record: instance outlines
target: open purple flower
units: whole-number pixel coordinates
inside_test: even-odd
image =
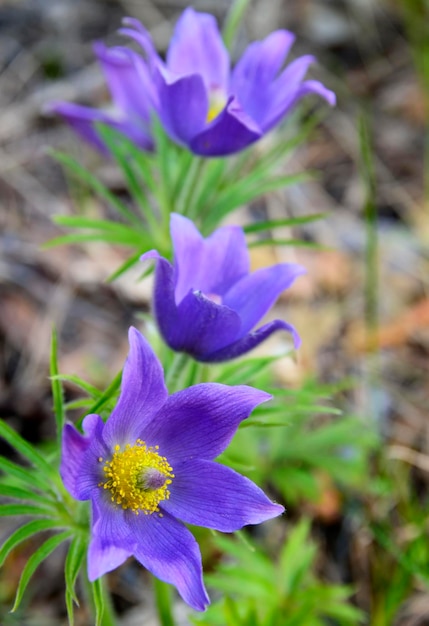
[[[283,119],[295,104],[307,94],[316,93],[333,106],[336,96],[318,81],[304,79],[309,66],[315,59],[310,55],[302,56],[283,68],[284,62],[295,39],[293,34],[284,30],[275,31],[262,41],[255,42],[248,46],[235,68],[231,71],[229,54],[222,40],[215,18],[211,14],[199,13],[188,7],[177,22],[164,62],[155,51],[148,33],[138,20],[127,17],[120,32],[136,40],[147,54],[145,59],[122,47],[107,50],[103,47],[97,49],[115,105],[116,113],[112,115],[70,104],[58,103],[51,107],[61,114],[84,136],[94,144],[98,143],[94,123],[102,121],[120,129],[145,149],[151,143],[148,134],[149,111],[153,110],[160,118],[167,132],[174,141],[189,148],[194,153],[205,156],[226,156],[240,151],[259,139]]]
[[[171,214],[171,234],[174,251],[174,265],[153,250],[144,254],[140,260],[156,259],[154,299],[154,312],[161,333],[165,341],[173,350],[187,352],[199,361],[218,362],[235,358],[252,349],[277,330],[285,330],[292,333],[295,349],[299,346],[300,340],[296,330],[289,324],[281,320],[274,320],[253,331],[254,327],[274,304],[281,292],[289,287],[297,277],[306,272],[302,266],[289,263],[280,264],[249,273],[250,260],[243,230],[237,226],[228,226],[217,229],[207,239],[203,238],[191,220],[177,214]]]
[[[204,610],[209,601],[202,579],[201,555],[194,537],[180,521],[230,533],[248,524],[257,524],[281,514],[284,508],[270,501],[254,483],[227,467],[213,461],[228,445],[241,421],[246,418],[256,406],[270,398],[269,394],[247,386],[232,387],[211,383],[197,385],[169,396],[164,383],[162,367],[146,341],[136,329],[130,328],[130,351],[123,373],[121,394],[115,409],[105,424],[98,415],[88,415],[83,422],[84,436],[69,424],[64,428],[61,473],[64,484],[73,497],[79,500],[92,500],[92,534],[88,554],[88,576],[91,581],[116,568],[132,555],[157,577],[176,586],[183,599],[196,610]]]

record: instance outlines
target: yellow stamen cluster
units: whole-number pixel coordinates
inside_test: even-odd
[[[173,476],[172,469],[166,458],[157,454],[158,446],[148,447],[143,440],[138,439],[134,445],[127,444],[122,451],[120,446],[116,445],[111,460],[106,460],[103,469],[106,481],[98,485],[111,492],[111,501],[125,509],[130,509],[137,514],[142,511],[146,514],[160,511],[158,505],[160,501],[168,499],[170,494],[167,486],[171,484]],[[150,479],[155,473],[157,480]],[[103,458],[99,457],[99,462],[103,462]],[[163,476],[166,480],[161,485]]]
[[[223,110],[227,102],[225,96],[222,91],[218,89],[211,90],[209,97],[209,108],[206,119],[206,122],[209,123],[215,119]]]

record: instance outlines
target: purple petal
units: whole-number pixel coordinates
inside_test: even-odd
[[[124,47],[106,48],[102,43],[97,43],[94,48],[109,87],[114,102],[118,109],[136,118],[142,123],[146,123],[146,128],[150,121],[151,112],[158,104],[153,82],[147,66],[141,57],[133,51]]]
[[[101,489],[92,500],[92,531],[87,560],[88,564],[88,579],[93,581],[120,566],[134,552],[135,540],[126,521],[126,513],[122,508],[111,503]]]
[[[250,331],[272,306],[280,294],[292,284],[297,277],[305,273],[305,269],[300,265],[289,263],[285,263],[261,269],[244,277],[227,292],[223,299],[223,303],[228,306],[239,314],[242,324],[240,331],[241,337]]]
[[[199,290],[206,294],[223,295],[231,286],[248,273],[249,269],[249,257],[245,237],[243,231],[240,227],[230,226],[219,228],[205,240],[201,235],[191,220],[178,214],[171,214],[171,234],[173,243],[177,273],[177,280],[175,290],[176,303],[180,303],[190,290]]]
[[[190,292],[182,301],[177,308],[177,327],[168,329],[171,340],[171,347],[176,350],[187,352],[197,359],[210,352],[220,349],[235,340],[239,335],[241,323],[238,314],[227,306],[219,305],[211,300],[201,292]]]
[[[331,106],[335,106],[336,102],[336,97],[335,93],[327,88],[321,83],[319,81],[311,80],[307,80],[302,83],[295,96],[295,101],[293,104],[300,99],[305,96],[313,93],[318,95],[325,99],[327,103]]]
[[[198,545],[191,533],[182,524],[166,513],[161,516],[154,513],[150,515],[139,515],[131,514],[126,517],[135,545],[133,552],[136,559],[154,575],[164,581],[175,585],[183,600],[196,610],[203,611],[210,602],[203,582],[201,556]]]
[[[158,70],[156,76],[159,98],[159,113],[162,123],[172,139],[182,144],[187,144],[204,128],[208,110],[208,99],[202,78],[196,74],[180,78],[170,83]]]
[[[175,270],[165,259],[159,258],[156,269],[155,278],[154,303],[155,316],[161,333],[165,341],[173,350],[187,352],[197,358],[209,352],[219,349],[237,338],[241,323],[238,315],[227,307],[216,304],[199,292],[190,292],[177,307],[175,301]]]
[[[160,453],[166,456],[173,468],[175,463],[196,458],[212,459],[219,455],[228,445],[236,431],[240,422],[248,417],[255,407],[271,398],[268,393],[246,386],[231,387],[215,383],[198,384],[178,392],[169,397],[160,414],[149,426],[145,434],[145,441],[150,445],[159,445]]]
[[[182,464],[175,468],[175,476],[170,487],[170,498],[162,503],[162,508],[171,514],[187,523],[215,529],[224,532],[233,532],[249,524],[258,524],[279,515],[284,511],[284,507],[271,502],[261,489],[248,479],[229,468],[214,462],[197,459]]]
[[[234,69],[231,84],[231,91],[237,98],[244,110],[258,122],[262,119],[266,102],[266,90],[279,71],[294,41],[295,37],[292,33],[284,30],[272,32],[265,40],[250,44]]]
[[[275,81],[273,81],[265,93],[266,101],[265,115],[259,121],[265,132],[266,132],[280,121],[292,107],[296,100],[296,94],[310,65],[316,60],[312,55],[305,55],[295,60],[289,65],[285,69]]]
[[[246,114],[235,99],[231,98],[223,111],[201,132],[190,142],[189,147],[195,153],[204,156],[226,156],[242,150],[260,138],[263,134],[261,129],[251,117]]]
[[[121,112],[115,112],[110,114],[103,111],[82,106],[73,103],[61,102],[54,102],[49,105],[47,111],[61,115],[77,134],[94,147],[105,155],[109,155],[109,150],[100,137],[95,126],[98,122],[112,127],[126,136],[137,145],[146,150],[151,150],[153,147],[153,143],[143,125],[127,120],[121,118]]]
[[[122,20],[124,27],[118,30],[119,34],[132,38],[139,44],[146,55],[149,66],[151,70],[164,67],[164,64],[157,53],[151,37],[149,33],[138,19],[127,17]]]
[[[63,432],[61,465],[60,472],[64,485],[72,496],[79,500],[89,499],[92,491],[98,484],[102,476],[101,466],[98,460],[101,456],[105,459],[109,452],[102,438],[104,423],[98,415],[88,415],[84,420],[83,425],[85,436],[81,435],[72,424],[66,424]]]
[[[220,88],[226,93],[228,88],[229,74],[229,56],[221,37],[215,18],[208,14],[195,12],[192,8],[186,8],[176,25],[167,54],[167,67],[173,73],[179,76],[197,74],[201,76],[207,91],[216,88]]]
[[[105,425],[103,435],[104,439],[111,449],[118,444],[122,446],[127,443],[134,444],[136,440],[142,433],[146,425],[161,408],[166,400],[168,395],[164,382],[162,366],[148,343],[136,329],[131,327],[129,332],[130,352],[123,371],[121,393],[117,405]]]
[[[217,351],[199,358],[200,361],[211,363],[227,361],[238,357],[252,350],[265,340],[272,334],[278,330],[284,330],[292,334],[295,349],[298,349],[301,342],[300,338],[295,328],[291,325],[281,320],[275,320],[246,335],[237,341]]]

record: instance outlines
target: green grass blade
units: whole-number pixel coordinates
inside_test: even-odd
[[[47,517],[51,517],[56,514],[51,510],[40,505],[36,506],[28,504],[0,504],[0,517],[7,516],[23,515],[27,515]]]
[[[269,245],[270,246],[291,246],[296,247],[307,248],[315,250],[329,250],[330,248],[314,242],[296,239],[263,239],[254,241],[248,243],[248,247],[257,247]]]
[[[223,29],[222,35],[225,45],[228,50],[231,50],[235,37],[238,28],[249,3],[249,0],[235,0],[232,4],[228,12]]]
[[[72,531],[65,531],[51,537],[44,542],[41,547],[36,550],[27,562],[22,573],[18,586],[13,607],[10,612],[15,612],[19,606],[26,588],[32,576],[39,565],[62,543],[71,536]]]
[[[96,621],[95,626],[103,626],[103,617],[105,609],[104,596],[102,587],[103,583],[101,578],[93,582],[91,586],[92,588],[93,598],[95,609],[95,615]]]
[[[57,380],[61,382],[69,382],[75,385],[87,393],[93,398],[97,398],[102,393],[99,389],[75,375],[64,375],[59,374],[51,376],[51,380]]]
[[[60,444],[65,419],[65,415],[63,391],[61,383],[57,378],[59,373],[58,360],[58,343],[57,332],[55,328],[53,328],[51,341],[50,360],[50,368],[51,386],[53,401],[53,406],[56,425],[57,440]]]
[[[37,488],[42,491],[46,491],[48,486],[45,479],[37,473],[30,469],[25,468],[5,458],[0,456],[0,471],[3,471],[7,475],[9,475],[23,482],[26,486],[30,485]]]
[[[95,413],[101,409],[112,397],[116,395],[116,393],[120,387],[122,379],[122,369],[115,377],[111,383],[107,388],[101,395],[97,401],[90,407],[89,411],[85,415],[81,416],[80,423],[86,415]]]
[[[112,193],[97,178],[70,156],[64,153],[53,151],[53,157],[58,161],[80,181],[93,191],[97,195],[106,201],[121,215],[128,221],[140,226],[140,219],[131,211]]]
[[[0,495],[7,498],[12,498],[23,501],[28,501],[41,504],[47,506],[55,506],[53,502],[42,495],[34,492],[29,489],[23,489],[12,485],[4,484],[0,484]]]
[[[50,530],[58,527],[58,521],[49,519],[42,519],[38,520],[32,520],[19,528],[9,536],[0,549],[0,567],[2,566],[5,560],[12,550],[21,543],[38,533],[46,530]]]
[[[138,262],[143,253],[150,249],[150,244],[146,247],[138,249],[136,253],[132,254],[125,262],[106,279],[106,282],[111,283],[122,275]]]
[[[128,233],[118,232],[109,232],[101,231],[97,233],[73,233],[59,236],[50,240],[43,244],[42,248],[47,249],[61,245],[74,244],[85,242],[103,242],[132,247],[137,246],[141,246],[141,231],[137,232],[130,229]]]
[[[243,230],[247,234],[269,230],[273,230],[280,227],[293,227],[295,226],[309,223],[323,219],[327,216],[327,213],[317,213],[308,215],[275,220],[268,220],[255,223],[244,226]]]
[[[37,450],[30,444],[26,441],[13,429],[4,421],[0,419],[0,437],[6,441],[18,452],[32,464],[40,470],[45,476],[52,477],[53,472],[53,468]]]
[[[81,536],[77,536],[72,539],[67,555],[65,563],[65,574],[66,590],[74,602],[79,605],[78,599],[75,592],[75,585],[77,577],[84,561],[86,550],[86,543]]]

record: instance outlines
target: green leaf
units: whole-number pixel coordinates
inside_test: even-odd
[[[86,541],[79,535],[73,538],[70,544],[65,563],[65,574],[66,590],[74,602],[79,605],[78,599],[75,592],[75,585],[77,577],[84,561],[87,546]]]
[[[30,515],[35,516],[52,517],[54,514],[54,512],[48,508],[43,508],[43,506],[35,506],[28,504],[17,504],[0,504],[0,516]]]
[[[91,583],[96,616],[96,622],[95,626],[103,626],[103,617],[105,609],[104,595],[102,586],[103,584],[103,580],[104,579],[100,578]]]
[[[51,379],[64,382],[69,382],[75,385],[80,388],[93,398],[96,398],[100,396],[102,392],[97,388],[79,377],[74,375],[66,375],[58,374],[56,375],[51,375]]]
[[[96,413],[100,410],[114,397],[115,397],[117,392],[120,387],[122,379],[122,370],[121,370],[106,389],[100,396],[96,402],[91,406],[88,412],[90,414]],[[80,422],[81,422],[87,413],[81,417]]]
[[[10,485],[0,483],[0,496],[7,497],[25,501],[27,500],[31,502],[39,503],[46,506],[55,506],[53,502],[45,496],[34,492],[30,490],[30,486],[28,489],[24,489]]]
[[[275,220],[270,220],[262,221],[244,226],[243,230],[247,234],[269,230],[273,230],[280,227],[292,227],[303,224],[309,223],[323,219],[329,214],[326,213],[317,213],[308,215]]]
[[[144,248],[140,248],[133,254],[116,270],[106,279],[106,282],[111,283],[122,275],[137,263],[140,259],[144,252],[146,252],[149,246]]]
[[[253,241],[248,243],[249,248],[255,247],[266,246],[289,246],[307,248],[320,251],[329,250],[330,248],[326,246],[309,241],[293,239],[267,239],[269,238]]]
[[[36,472],[18,465],[7,459],[1,456],[0,457],[0,471],[4,471],[6,475],[10,475],[23,482],[26,486],[30,485],[44,491],[50,490],[44,478]]]
[[[43,249],[47,249],[61,245],[71,244],[75,244],[83,242],[96,242],[96,241],[126,246],[141,246],[141,232],[130,230],[126,232],[121,231],[115,232],[100,231],[99,233],[74,233],[60,236],[50,240],[43,245]]]
[[[39,565],[62,543],[71,536],[72,531],[65,531],[51,537],[44,542],[41,547],[36,550],[27,562],[23,570],[18,586],[13,607],[10,612],[15,612],[19,606],[26,588],[33,574]]]
[[[64,153],[53,151],[52,155],[76,177],[80,181],[89,187],[92,191],[105,200],[121,215],[128,221],[139,226],[141,225],[139,218],[131,211],[112,193],[93,175],[72,157]]]
[[[58,348],[57,333],[55,328],[53,328],[51,340],[50,361],[50,367],[51,385],[53,400],[53,405],[56,427],[57,440],[60,444],[65,418],[63,391],[61,383],[57,378],[59,373],[58,362]]]
[[[45,476],[52,478],[53,472],[54,471],[52,467],[38,451],[30,444],[26,441],[13,429],[4,421],[0,419],[0,437],[6,441],[33,465],[39,469]],[[0,469],[4,469],[1,466],[0,464]]]
[[[0,566],[2,566],[5,560],[12,550],[24,541],[30,538],[40,532],[58,527],[58,521],[50,519],[41,519],[39,520],[32,520],[19,528],[9,536],[0,549]]]
[[[222,35],[225,45],[228,50],[231,50],[237,30],[243,18],[245,12],[249,4],[249,0],[234,0],[228,12],[223,29]]]

